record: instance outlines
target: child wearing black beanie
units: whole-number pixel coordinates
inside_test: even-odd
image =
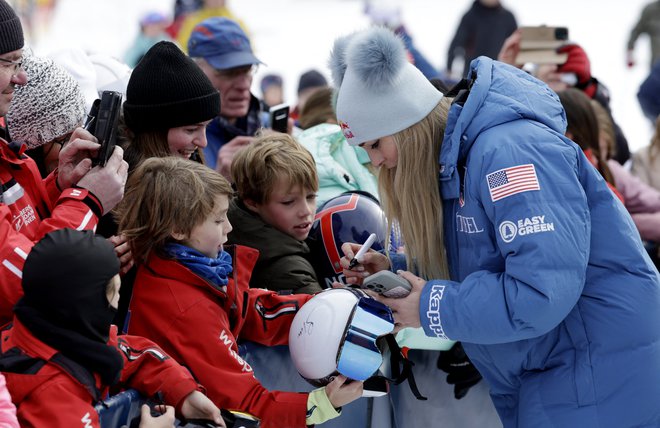
[[[131,171],[147,157],[162,157],[171,155],[190,158],[201,161],[200,148],[206,147],[205,127],[208,122],[220,113],[220,97],[218,92],[198,66],[173,43],[165,40],[154,45],[144,56],[132,72],[126,91],[126,99],[123,106],[126,136],[128,143],[125,156]],[[179,127],[195,128],[195,136],[187,141],[175,143],[170,131]]]

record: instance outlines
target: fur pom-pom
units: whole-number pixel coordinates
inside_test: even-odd
[[[384,27],[374,27],[360,33],[352,39],[347,49],[345,62],[349,63],[359,79],[368,87],[375,88],[382,86],[389,86],[395,79],[401,68],[405,66],[407,60],[404,42],[390,30]]]
[[[336,39],[330,54],[328,65],[335,88],[339,88],[342,83],[347,66],[346,59],[346,49],[350,41],[354,37],[354,33],[352,34],[343,36]]]

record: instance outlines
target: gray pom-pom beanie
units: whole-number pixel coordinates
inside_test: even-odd
[[[81,126],[86,114],[86,102],[85,97],[78,83],[70,73],[50,59],[29,55],[24,55],[23,66],[29,78],[26,85],[16,86],[13,98],[6,117],[8,130],[12,140],[24,143],[31,149],[52,141],[73,131],[76,127]]]
[[[333,48],[329,63],[336,91],[336,114],[345,137],[350,145],[357,145],[402,131],[423,119],[434,109],[443,96],[415,66],[409,62],[403,41],[390,30],[384,27],[371,27],[371,28],[337,39]]]

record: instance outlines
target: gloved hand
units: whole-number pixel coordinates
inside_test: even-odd
[[[449,351],[441,351],[437,363],[437,367],[448,374],[446,382],[454,386],[454,395],[456,399],[461,399],[466,395],[469,389],[480,381],[482,377],[476,368],[471,362],[465,353],[461,343],[457,342]]]

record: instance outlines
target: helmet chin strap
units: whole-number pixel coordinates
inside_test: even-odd
[[[417,386],[412,369],[414,363],[407,358],[407,352],[408,348],[401,348],[396,341],[395,336],[391,333],[383,337],[383,338],[390,352],[391,378],[383,375],[372,376],[382,378],[393,384],[398,385],[407,380],[412,393],[419,400],[424,401],[428,399],[421,394]]]

